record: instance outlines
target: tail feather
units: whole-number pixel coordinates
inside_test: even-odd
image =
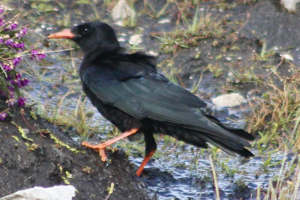
[[[245,148],[246,147],[251,147],[250,143],[241,137],[236,136],[234,137],[226,137],[226,135],[223,135],[222,131],[215,133],[204,132],[185,129],[181,129],[177,128],[178,129],[172,129],[174,130],[167,133],[167,134],[187,143],[203,148],[208,148],[207,143],[209,143],[221,149],[230,155],[233,155],[238,154],[244,157],[248,158],[254,156],[250,151]],[[227,135],[232,133],[226,130],[227,134]]]
[[[230,127],[226,127],[228,126],[222,124],[218,119],[214,117],[209,115],[203,114],[204,116],[212,122],[223,128],[236,135],[243,138],[244,139],[251,141],[253,141],[255,138],[254,139],[253,135],[249,134],[249,133],[242,129],[238,129]]]
[[[220,140],[220,139],[207,136],[206,138],[207,142],[208,142],[217,147],[221,149],[227,153],[231,155],[235,155],[233,154],[236,153],[242,156],[247,158],[255,156],[249,151],[243,147],[251,147],[251,145],[246,141],[240,138],[235,141],[225,140]]]
[[[240,155],[247,158],[254,156],[250,151],[246,149],[252,147],[248,141],[253,141],[254,137],[246,131],[239,129],[228,127],[222,124],[219,120],[212,116],[204,115],[205,116],[201,119],[202,121],[202,126],[186,126],[182,127],[174,126],[167,125],[163,132],[180,140],[193,145],[203,148],[207,148],[207,142],[221,149],[227,153],[231,155],[239,154]],[[205,123],[205,128],[203,125]]]

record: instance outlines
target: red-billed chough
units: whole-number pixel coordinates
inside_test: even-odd
[[[244,147],[251,147],[247,140],[252,141],[255,137],[241,129],[231,128],[224,125],[216,118],[205,114],[200,109],[207,105],[193,94],[181,87],[171,82],[163,75],[157,71],[154,57],[139,52],[132,54],[126,54],[120,46],[113,28],[107,24],[99,21],[93,21],[76,26],[69,30],[68,29],[48,36],[49,39],[58,38],[67,38],[72,40],[80,46],[84,53],[84,57],[79,71],[84,91],[91,101],[101,114],[118,128],[122,133],[120,136],[97,145],[92,145],[87,142],[83,142],[82,145],[98,150],[103,161],[107,159],[105,152],[105,148],[123,138],[138,133],[143,133],[145,140],[145,156],[143,161],[136,173],[139,177],[147,163],[154,153],[157,148],[153,133],[163,133],[190,144],[203,148],[208,148],[207,142],[212,144],[232,155],[236,153],[244,157],[250,157],[254,155]]]

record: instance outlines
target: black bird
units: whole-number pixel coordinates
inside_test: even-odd
[[[49,35],[48,39],[59,38],[67,38],[72,40],[80,46],[84,53],[84,57],[79,71],[84,91],[91,101],[101,114],[118,128],[122,133],[120,136],[97,145],[92,145],[87,142],[83,142],[82,145],[98,150],[103,162],[107,159],[105,152],[105,148],[123,138],[138,133],[143,133],[145,140],[145,156],[143,161],[136,173],[139,177],[147,163],[156,150],[157,146],[153,134],[156,133],[163,133],[190,144],[203,148],[208,148],[207,142],[216,146],[229,154],[234,155],[235,153],[247,158],[254,155],[244,147],[252,147],[246,140],[253,141],[255,137],[241,129],[230,128],[224,125],[216,118],[205,114],[200,109],[207,105],[193,94],[181,87],[171,82],[163,75],[158,72],[155,63],[155,58],[140,52],[132,54],[126,54],[120,46],[113,28],[107,24],[99,21],[94,21],[75,26],[71,30],[67,29],[60,32]]]

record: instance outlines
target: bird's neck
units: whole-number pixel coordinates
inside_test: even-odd
[[[85,54],[84,59],[90,61],[90,62],[94,62],[96,60],[105,60],[114,59],[115,57],[119,57],[124,52],[124,48],[120,47],[118,47],[112,50],[106,51],[102,51],[104,50],[99,49],[92,51],[89,52]]]

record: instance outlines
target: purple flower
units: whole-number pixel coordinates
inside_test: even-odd
[[[2,6],[0,6],[0,14],[4,13],[4,7]]]
[[[14,92],[15,91],[13,87],[9,85],[8,84],[7,88],[9,91]]]
[[[35,49],[31,50],[31,54],[33,54],[34,55],[39,53],[39,51],[37,50],[33,50]],[[31,48],[33,48],[32,46]]]
[[[19,23],[15,22],[14,23],[13,22],[9,28],[10,30],[14,30],[14,29],[18,28],[18,24]]]
[[[5,42],[4,41],[4,40],[1,36],[0,38],[0,44]]]
[[[46,54],[41,53],[41,54],[38,55],[38,60],[45,59],[46,58]]]
[[[9,99],[5,102],[8,103],[9,106],[13,106],[14,99]]]
[[[15,48],[24,48],[25,46],[25,44],[23,43],[14,42],[10,45]]]
[[[0,27],[4,25],[5,23],[3,19],[4,18],[0,18]],[[0,14],[1,14],[1,13],[0,12]]]
[[[12,80],[12,76],[11,75],[7,75],[7,80]]]
[[[22,33],[24,35],[28,33],[28,31],[27,27],[23,27],[20,31],[20,33]]]
[[[21,48],[21,49],[25,48],[25,44],[23,43],[19,43],[19,44],[17,48]]]
[[[13,22],[8,22],[10,23],[6,24],[6,29],[5,27],[4,31],[10,31],[18,28],[18,23],[17,22],[11,23]]]
[[[11,83],[12,85],[17,83],[16,80],[11,80]]]
[[[24,78],[25,79],[19,79],[17,82],[18,87],[21,88],[26,86],[26,84],[27,86],[30,81],[29,80]]]
[[[4,112],[3,112],[1,113],[0,114],[0,120],[2,121],[6,119],[4,118],[6,118],[8,114]]]
[[[7,71],[11,71],[13,68],[12,69],[11,65],[7,64],[2,64],[4,70]]]
[[[10,45],[13,46],[11,47],[18,48],[19,44],[18,42],[14,42]]]
[[[20,97],[18,100],[18,105],[21,106],[25,106],[25,104],[26,98],[24,97]]]
[[[13,65],[15,66],[19,64],[22,58],[21,57],[17,57],[13,59]]]
[[[24,36],[24,35],[28,33],[28,29],[25,27],[20,30],[19,31],[19,32],[15,34],[15,38],[16,37],[19,39]]]
[[[5,44],[9,46],[11,46],[12,45],[14,41],[11,39],[9,39],[5,41]]]
[[[31,50],[31,57],[30,55],[31,60],[35,60],[33,59],[39,60],[43,59],[47,56],[46,55],[42,53],[37,50]]]
[[[30,82],[28,79],[24,78],[22,83],[23,87],[27,86]]]
[[[15,77],[17,79],[21,78],[21,76],[18,72],[17,74],[16,72]]]

